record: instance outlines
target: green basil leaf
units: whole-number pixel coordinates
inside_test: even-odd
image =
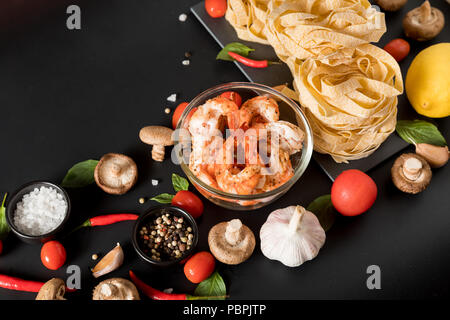
[[[447,144],[445,139],[439,131],[437,127],[431,123],[421,120],[399,120],[396,126],[396,130],[400,137],[408,143],[413,144],[425,143],[438,146],[446,146]]]
[[[5,208],[4,204],[5,204],[7,193],[4,196],[2,203],[0,207],[0,240],[3,240],[7,236],[10,231],[10,228],[6,221]]]
[[[324,195],[317,198],[311,202],[307,208],[307,210],[315,214],[317,217],[323,229],[327,231],[331,228],[335,221],[336,217],[336,213],[334,209],[333,205],[331,201],[331,195],[327,194],[329,195]]]
[[[94,172],[95,168],[99,161],[95,160],[88,160],[75,164],[67,173],[61,184],[62,187],[71,188],[79,188],[84,187],[93,183],[94,183]]]
[[[197,287],[194,293],[195,296],[199,296],[204,297],[208,300],[225,300],[225,298],[217,298],[221,296],[226,296],[226,287],[223,279],[216,270],[209,278],[201,282]]]
[[[165,193],[158,195],[150,199],[151,200],[156,201],[163,204],[167,204],[171,203],[172,200],[174,196],[170,194],[166,193]]]
[[[189,184],[188,180],[174,173],[172,175],[172,181],[174,189],[174,190],[178,192],[179,191],[188,190],[189,186]]]
[[[228,54],[230,51],[246,57],[248,56],[251,51],[254,51],[254,49],[248,47],[243,44],[237,42],[233,42],[226,45],[218,54],[216,58],[217,60],[234,61],[234,59],[230,56]]]

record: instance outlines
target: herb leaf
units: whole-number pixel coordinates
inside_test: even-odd
[[[399,120],[396,126],[396,130],[402,139],[411,144],[425,143],[438,146],[446,146],[446,140],[439,131],[437,127],[431,123],[421,120]]]
[[[174,173],[172,175],[172,183],[175,191],[177,191],[188,190],[189,186],[189,184],[188,180]]]
[[[151,200],[156,201],[163,204],[167,204],[171,203],[172,200],[174,196],[170,194],[166,193],[165,193],[158,195],[150,199]]]
[[[254,51],[254,49],[248,47],[238,42],[234,42],[226,45],[218,54],[216,58],[218,60],[234,61],[234,59],[230,56],[229,56],[228,52],[234,52],[242,56],[247,57],[251,51]]]
[[[199,284],[194,292],[195,296],[201,296],[208,300],[225,300],[225,298],[218,298],[221,296],[226,296],[226,287],[223,279],[216,270],[209,278],[203,281]]]
[[[95,168],[99,161],[97,160],[85,160],[87,161],[80,162],[76,164],[71,168],[70,168],[62,182],[62,187],[71,188],[79,188],[84,187],[91,184],[95,181],[94,178],[94,172]]]
[[[4,205],[6,200],[7,194],[8,193],[6,193],[3,198],[2,205],[1,203],[0,210],[0,240],[3,240],[7,236],[10,231],[10,228],[6,221],[5,211],[5,207]]]
[[[331,201],[331,195],[327,194],[329,195],[324,195],[317,198],[311,202],[307,208],[307,210],[313,212],[317,217],[324,231],[328,231],[334,223],[336,218],[336,214],[333,205]]]

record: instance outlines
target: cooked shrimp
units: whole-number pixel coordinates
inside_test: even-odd
[[[189,167],[193,174],[199,179],[206,184],[212,187],[217,189],[218,187],[217,183],[214,176],[213,176],[209,174],[207,166],[202,164],[193,163],[189,165]]]
[[[217,97],[207,101],[196,110],[189,121],[189,130],[193,136],[211,137],[217,131],[223,131],[225,126],[224,119],[229,129],[237,129],[239,124],[239,109],[235,103],[225,98]]]
[[[237,167],[232,167],[218,171],[218,175],[216,177],[217,184],[219,188],[226,192],[236,194],[253,194],[259,182],[261,177],[260,173],[261,167],[258,165],[250,165],[246,166],[241,170]]]
[[[265,176],[264,184],[261,189],[263,191],[269,191],[277,188],[285,183],[293,177],[294,171],[289,157],[289,153],[282,149],[278,149],[278,151],[271,153],[270,158],[270,166],[261,170],[261,174]]]
[[[286,121],[275,121],[277,122],[272,122],[267,125],[267,129],[270,135],[272,141],[276,139],[281,149],[285,150],[291,155],[298,152],[302,149],[302,145],[304,138],[304,132],[297,126],[293,124]]]
[[[228,138],[223,146],[222,150],[218,155],[217,162],[215,166],[215,178],[220,189],[226,192],[237,194],[252,194],[255,190],[260,181],[261,176],[260,174],[261,166],[258,164],[247,165],[247,164],[236,163],[236,152],[240,145],[234,136]]]
[[[214,136],[209,140],[203,139],[202,137],[196,136],[192,141],[192,151],[190,156],[189,163],[191,170],[198,176],[205,173],[214,176],[215,164],[218,153],[222,150],[223,144],[223,138],[220,136]]]
[[[278,121],[279,119],[279,110],[277,102],[274,99],[263,96],[258,96],[246,101],[242,106],[239,113],[239,127],[246,129],[254,125],[254,123],[262,122],[264,123]]]

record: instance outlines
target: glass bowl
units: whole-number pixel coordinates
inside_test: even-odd
[[[305,115],[299,105],[283,94],[267,86],[255,83],[241,82],[233,82],[216,86],[205,91],[193,99],[186,108],[180,118],[175,135],[175,146],[172,152],[172,160],[178,163],[190,181],[194,186],[202,195],[215,204],[228,209],[246,211],[257,209],[272,203],[286,193],[299,179],[306,169],[310,161],[313,150],[313,139],[311,127]],[[181,129],[188,127],[187,117],[193,109],[203,104],[208,100],[218,96],[227,91],[234,91],[241,95],[243,102],[256,96],[269,96],[277,100],[279,107],[280,115],[280,119],[294,124],[300,127],[305,133],[302,150],[290,157],[294,173],[292,178],[277,188],[266,192],[247,195],[241,195],[224,192],[224,191],[214,188],[200,180],[190,169],[188,159],[183,152],[183,148],[186,148],[185,139],[187,130],[182,133]]]

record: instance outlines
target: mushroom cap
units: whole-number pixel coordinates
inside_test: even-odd
[[[62,279],[56,278],[52,278],[43,285],[39,291],[36,297],[36,300],[66,300],[64,299],[65,289],[65,283]]]
[[[424,158],[416,154],[412,153],[403,154],[397,158],[391,170],[391,174],[394,185],[400,190],[406,193],[415,194],[419,193],[427,188],[431,181],[432,173],[430,166]],[[404,175],[403,170],[403,166],[406,161],[411,158],[414,158],[420,161],[422,165],[422,171],[421,175],[418,179],[414,181],[409,179]]]
[[[120,195],[125,193],[131,189],[137,181],[138,176],[137,165],[131,158],[122,154],[108,153],[101,158],[94,171],[94,177],[97,184],[101,189],[110,194]]]
[[[416,8],[412,10],[407,13],[403,20],[403,26],[406,36],[419,41],[424,41],[429,40],[437,36],[442,30],[445,24],[445,19],[443,13],[439,9],[435,8],[430,5],[429,1],[425,1],[421,6]],[[424,16],[425,12],[429,13],[428,17]]]
[[[94,289],[93,294],[93,300],[140,300],[139,294],[134,284],[130,281],[126,279],[120,278],[112,278],[103,281],[98,284]]]
[[[170,146],[174,144],[172,137],[174,131],[170,128],[162,126],[146,126],[141,129],[139,135],[141,141],[149,145],[153,145]]]
[[[238,243],[235,245],[231,245],[226,238],[226,233],[229,222],[221,222],[210,229],[208,236],[208,242],[211,253],[215,256],[216,259],[225,264],[234,265],[242,263],[252,255],[256,243],[254,234],[248,227],[242,224],[240,229]]]
[[[375,0],[376,4],[380,6],[383,10],[388,11],[396,11],[400,9],[405,5],[408,0]]]

